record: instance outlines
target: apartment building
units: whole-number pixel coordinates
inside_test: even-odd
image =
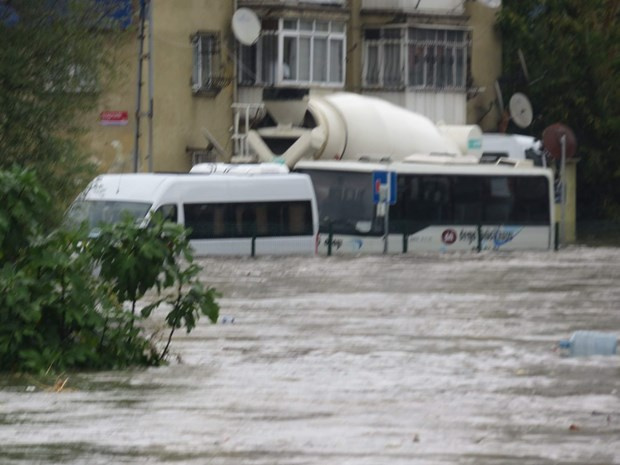
[[[208,160],[228,160],[233,156],[248,153],[243,143],[244,131],[261,108],[265,89],[291,91],[302,90],[311,94],[345,91],[376,96],[448,124],[478,124],[485,130],[496,130],[500,115],[493,103],[496,99],[493,83],[501,72],[501,43],[493,27],[496,10],[472,0],[141,0],[133,2],[132,21],[119,54],[119,77],[102,97],[98,111],[89,116],[92,128],[89,139],[92,150],[100,157],[102,170],[137,171],[187,171],[193,163]],[[249,11],[260,23],[253,37],[240,37],[233,24],[234,13],[242,9]]]
[[[262,21],[263,28],[257,43],[250,47],[241,46],[240,58],[241,72],[238,80],[240,101],[258,101],[257,90],[264,86],[309,87],[312,92],[343,90],[378,96],[404,107],[449,124],[476,123],[493,130],[499,115],[488,110],[495,98],[493,83],[501,71],[501,43],[493,27],[496,10],[475,2],[459,0],[339,0],[304,0],[296,2],[277,0],[239,0],[237,5],[254,10]]]
[[[131,25],[122,34],[121,44],[116,51],[118,58],[118,68],[115,79],[101,97],[97,110],[87,116],[91,130],[87,139],[91,150],[99,158],[101,171],[188,171],[193,163],[213,159],[229,159],[232,153],[231,140],[232,109],[235,65],[235,45],[231,30],[233,2],[229,0],[127,0],[131,10]]]

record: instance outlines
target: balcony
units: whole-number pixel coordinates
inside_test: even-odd
[[[345,7],[346,3],[346,0],[238,0],[238,7],[247,6],[247,7],[274,6],[298,7],[309,6],[332,6]]]
[[[391,11],[405,13],[415,13],[431,15],[447,15],[451,16],[464,14],[465,10],[465,0],[362,0],[362,10],[369,11]]]

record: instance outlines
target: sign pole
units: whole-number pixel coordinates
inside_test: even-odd
[[[153,172],[153,100],[154,91],[153,72],[153,33],[152,35],[153,27],[153,1],[149,0],[146,5],[148,9],[148,88],[148,102],[149,106],[147,115],[148,117],[148,150],[147,155],[149,172]]]
[[[566,204],[566,136],[567,135],[563,134],[560,139],[561,149],[561,166],[560,170],[561,184],[561,234],[560,232],[561,239],[561,243],[564,244],[565,242],[565,232],[566,228],[565,224]]]
[[[383,217],[383,240],[384,244],[383,251],[384,255],[388,253],[389,219],[389,209],[391,204],[395,203],[397,198],[396,189],[397,185],[395,172],[385,171],[375,171],[372,178],[373,192],[373,202],[376,206],[376,217]]]
[[[145,15],[145,4],[146,0],[141,0],[140,3],[139,24],[138,41],[138,54],[137,87],[136,98],[135,121],[134,141],[133,164],[133,172],[136,173],[139,171],[140,161],[140,138],[142,110],[143,65],[144,52]]]
[[[389,213],[391,189],[391,177],[388,171],[386,183],[384,188],[385,194],[383,197],[385,207],[384,224],[384,241],[383,254],[388,254],[388,247],[389,225]]]
[[[554,123],[543,130],[543,145],[550,155],[556,161],[556,184],[555,199],[556,205],[560,202],[560,220],[556,222],[556,244],[561,245],[566,241],[567,230],[566,219],[567,188],[566,169],[567,158],[571,158],[575,155],[577,144],[575,136],[570,128],[560,123]],[[558,168],[557,163],[560,163]]]

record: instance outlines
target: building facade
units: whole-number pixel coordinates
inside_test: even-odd
[[[497,10],[472,1],[454,0],[345,0],[318,1],[238,0],[239,7],[252,9],[261,18],[263,27],[257,42],[250,47],[242,46],[239,56],[241,72],[237,81],[240,102],[259,102],[263,87],[309,87],[311,92],[330,92],[342,90],[376,96],[446,124],[479,124],[484,130],[494,130],[501,115],[494,106],[496,96],[493,84],[501,72],[501,40],[494,28],[494,17]]]
[[[310,94],[344,91],[377,96],[446,124],[478,124],[485,130],[495,130],[501,115],[494,104],[496,97],[493,84],[501,72],[501,41],[494,29],[495,10],[472,0],[186,0],[172,2],[166,0],[133,1],[132,21],[119,51],[119,75],[102,97],[97,111],[88,115],[92,128],[89,138],[90,147],[100,161],[102,171],[187,171],[193,163],[208,160],[228,161],[235,155],[248,155],[243,140],[245,131],[261,108],[264,89],[307,90]],[[238,33],[233,26],[235,11],[250,10],[260,23],[258,31]]]
[[[91,150],[100,161],[100,171],[188,171],[193,163],[212,158],[228,159],[232,153],[230,138],[235,67],[234,48],[230,22],[233,12],[233,3],[227,0],[183,0],[172,2],[166,0],[132,1],[132,20],[116,51],[118,66],[114,79],[101,97],[97,110],[87,116],[91,130],[87,139]],[[144,12],[144,22],[139,16]]]

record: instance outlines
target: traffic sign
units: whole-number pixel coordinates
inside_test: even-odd
[[[372,180],[373,188],[373,201],[375,205],[385,201],[389,202],[392,205],[396,203],[397,191],[397,181],[396,172],[380,171],[374,171]],[[387,199],[383,199],[381,193],[383,189],[388,197]]]

